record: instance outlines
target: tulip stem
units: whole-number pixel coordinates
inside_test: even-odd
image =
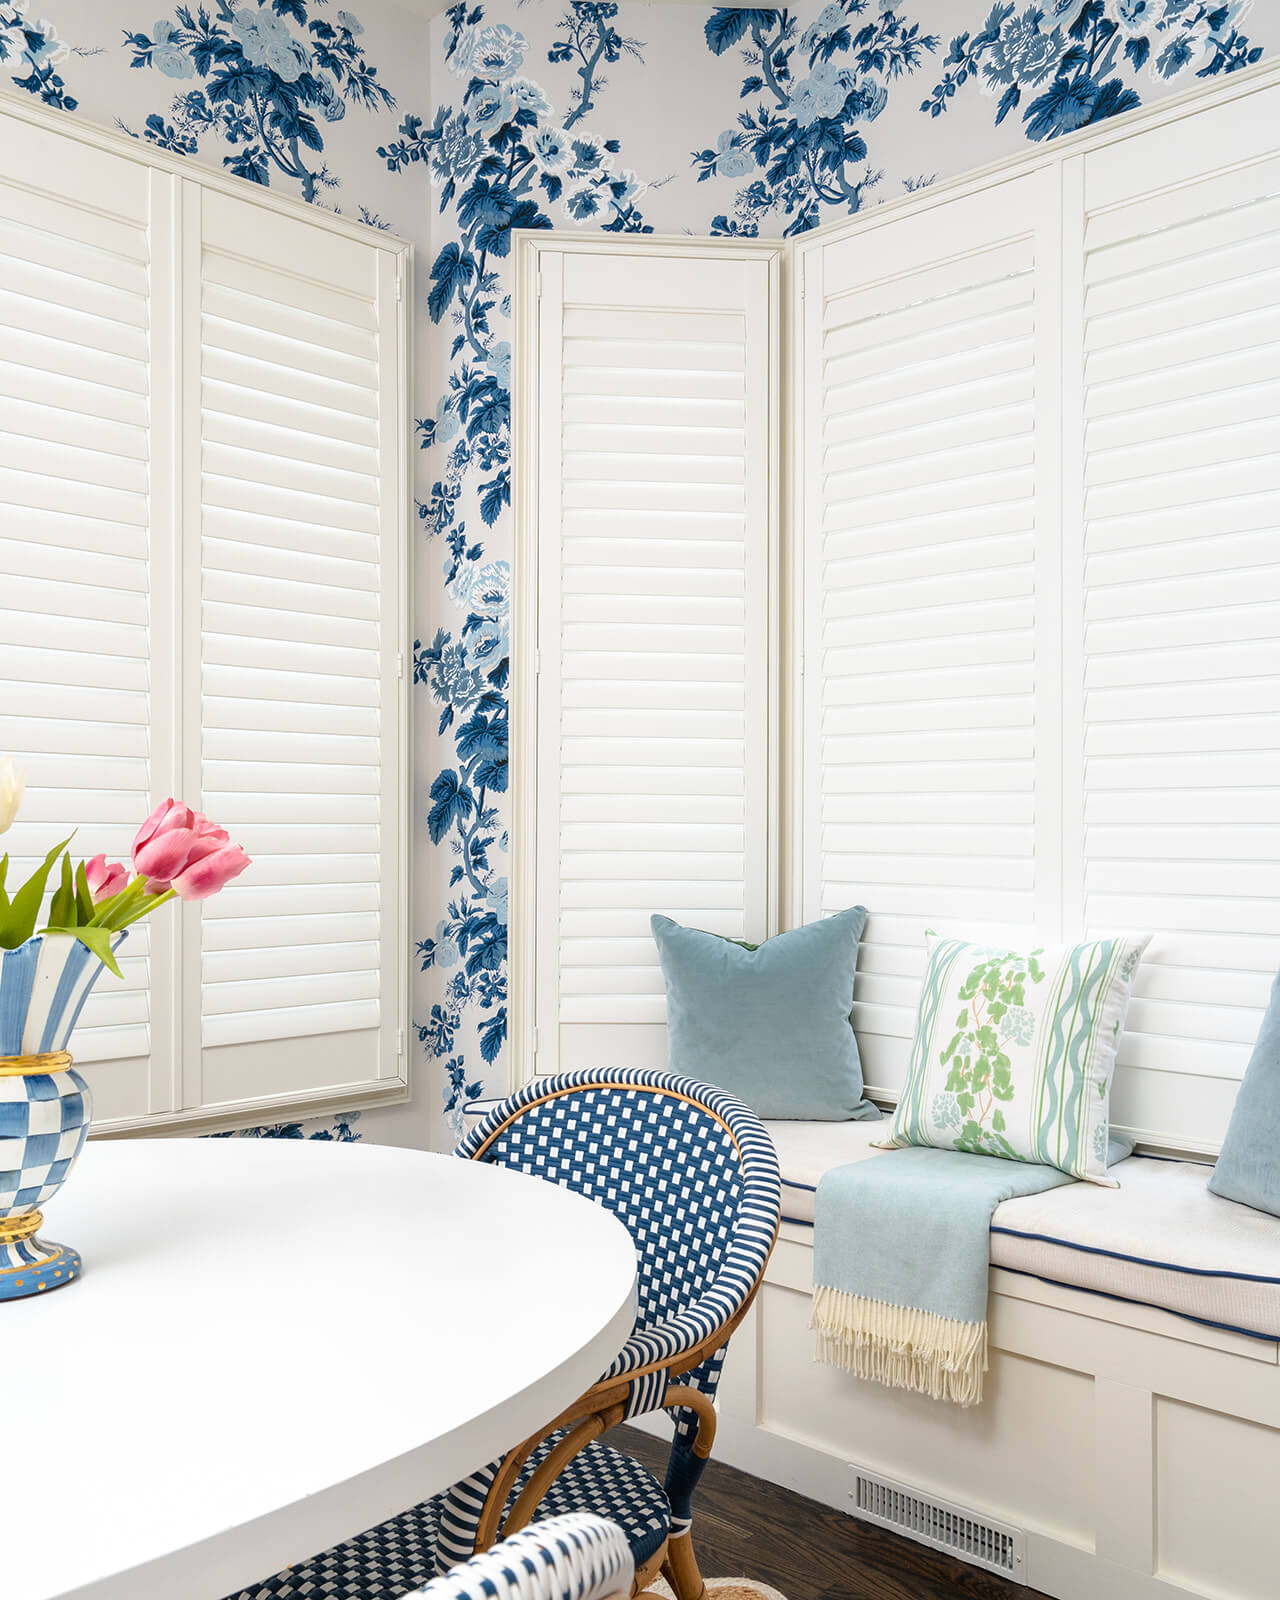
[[[148,915],[159,906],[175,897],[175,891],[168,889],[158,894],[148,894],[148,878],[140,874],[116,895],[101,903],[91,925],[101,926],[112,932],[122,931],[136,921]]]

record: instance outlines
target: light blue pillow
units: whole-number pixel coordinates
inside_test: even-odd
[[[859,1053],[850,1018],[858,943],[868,912],[860,906],[777,936],[756,947],[683,926],[661,914],[650,918],[666,984],[669,1067],[672,1072],[721,1086],[766,1118],[798,1120],[875,1120],[881,1113],[865,1099]]]
[[[1280,1216],[1280,972],[1273,983],[1270,1000],[1236,1100],[1223,1148],[1208,1185],[1213,1194]]]

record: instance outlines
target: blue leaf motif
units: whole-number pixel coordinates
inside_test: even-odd
[[[428,832],[433,843],[438,844],[455,824],[463,824],[475,809],[474,797],[469,788],[460,783],[457,772],[451,769],[446,769],[440,773],[431,786],[430,797],[434,803],[428,814]]]
[[[720,55],[743,38],[747,30],[745,11],[735,7],[718,7],[707,20],[704,29],[707,44],[714,54]]]
[[[441,321],[448,306],[459,289],[471,283],[476,274],[476,264],[469,252],[464,252],[456,242],[450,241],[441,251],[433,266],[431,274],[433,285],[428,298],[428,310],[434,323]]]

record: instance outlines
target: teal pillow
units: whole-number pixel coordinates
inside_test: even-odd
[[[721,1086],[766,1118],[802,1120],[877,1120],[881,1113],[863,1097],[863,1078],[857,1044],[850,1019],[858,943],[868,912],[859,906],[752,946],[681,925],[662,914],[650,918],[666,984],[669,1068],[672,1072]]]
[[[1273,983],[1270,1000],[1236,1100],[1223,1148],[1208,1185],[1212,1193],[1274,1215],[1280,1215],[1280,972]]]

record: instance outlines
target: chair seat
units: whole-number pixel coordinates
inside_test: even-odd
[[[441,1500],[438,1496],[242,1592],[227,1600],[399,1600],[438,1575],[436,1547]],[[616,1523],[625,1535],[637,1568],[661,1549],[670,1529],[670,1507],[661,1484],[647,1469],[620,1452],[593,1441],[559,1475],[539,1505],[534,1522],[571,1512],[590,1512]],[[562,1436],[558,1431],[536,1449],[517,1480],[515,1494]]]
[[[571,1512],[588,1512],[617,1523],[626,1536],[637,1570],[660,1549],[670,1532],[671,1512],[665,1491],[654,1474],[623,1453],[596,1441],[585,1447],[556,1478],[539,1505],[534,1521]],[[539,1448],[517,1482],[520,1487],[544,1454],[561,1435],[555,1435]]]
[[[416,1591],[436,1575],[437,1500],[424,1502],[395,1517],[241,1592],[226,1600],[397,1600]]]

